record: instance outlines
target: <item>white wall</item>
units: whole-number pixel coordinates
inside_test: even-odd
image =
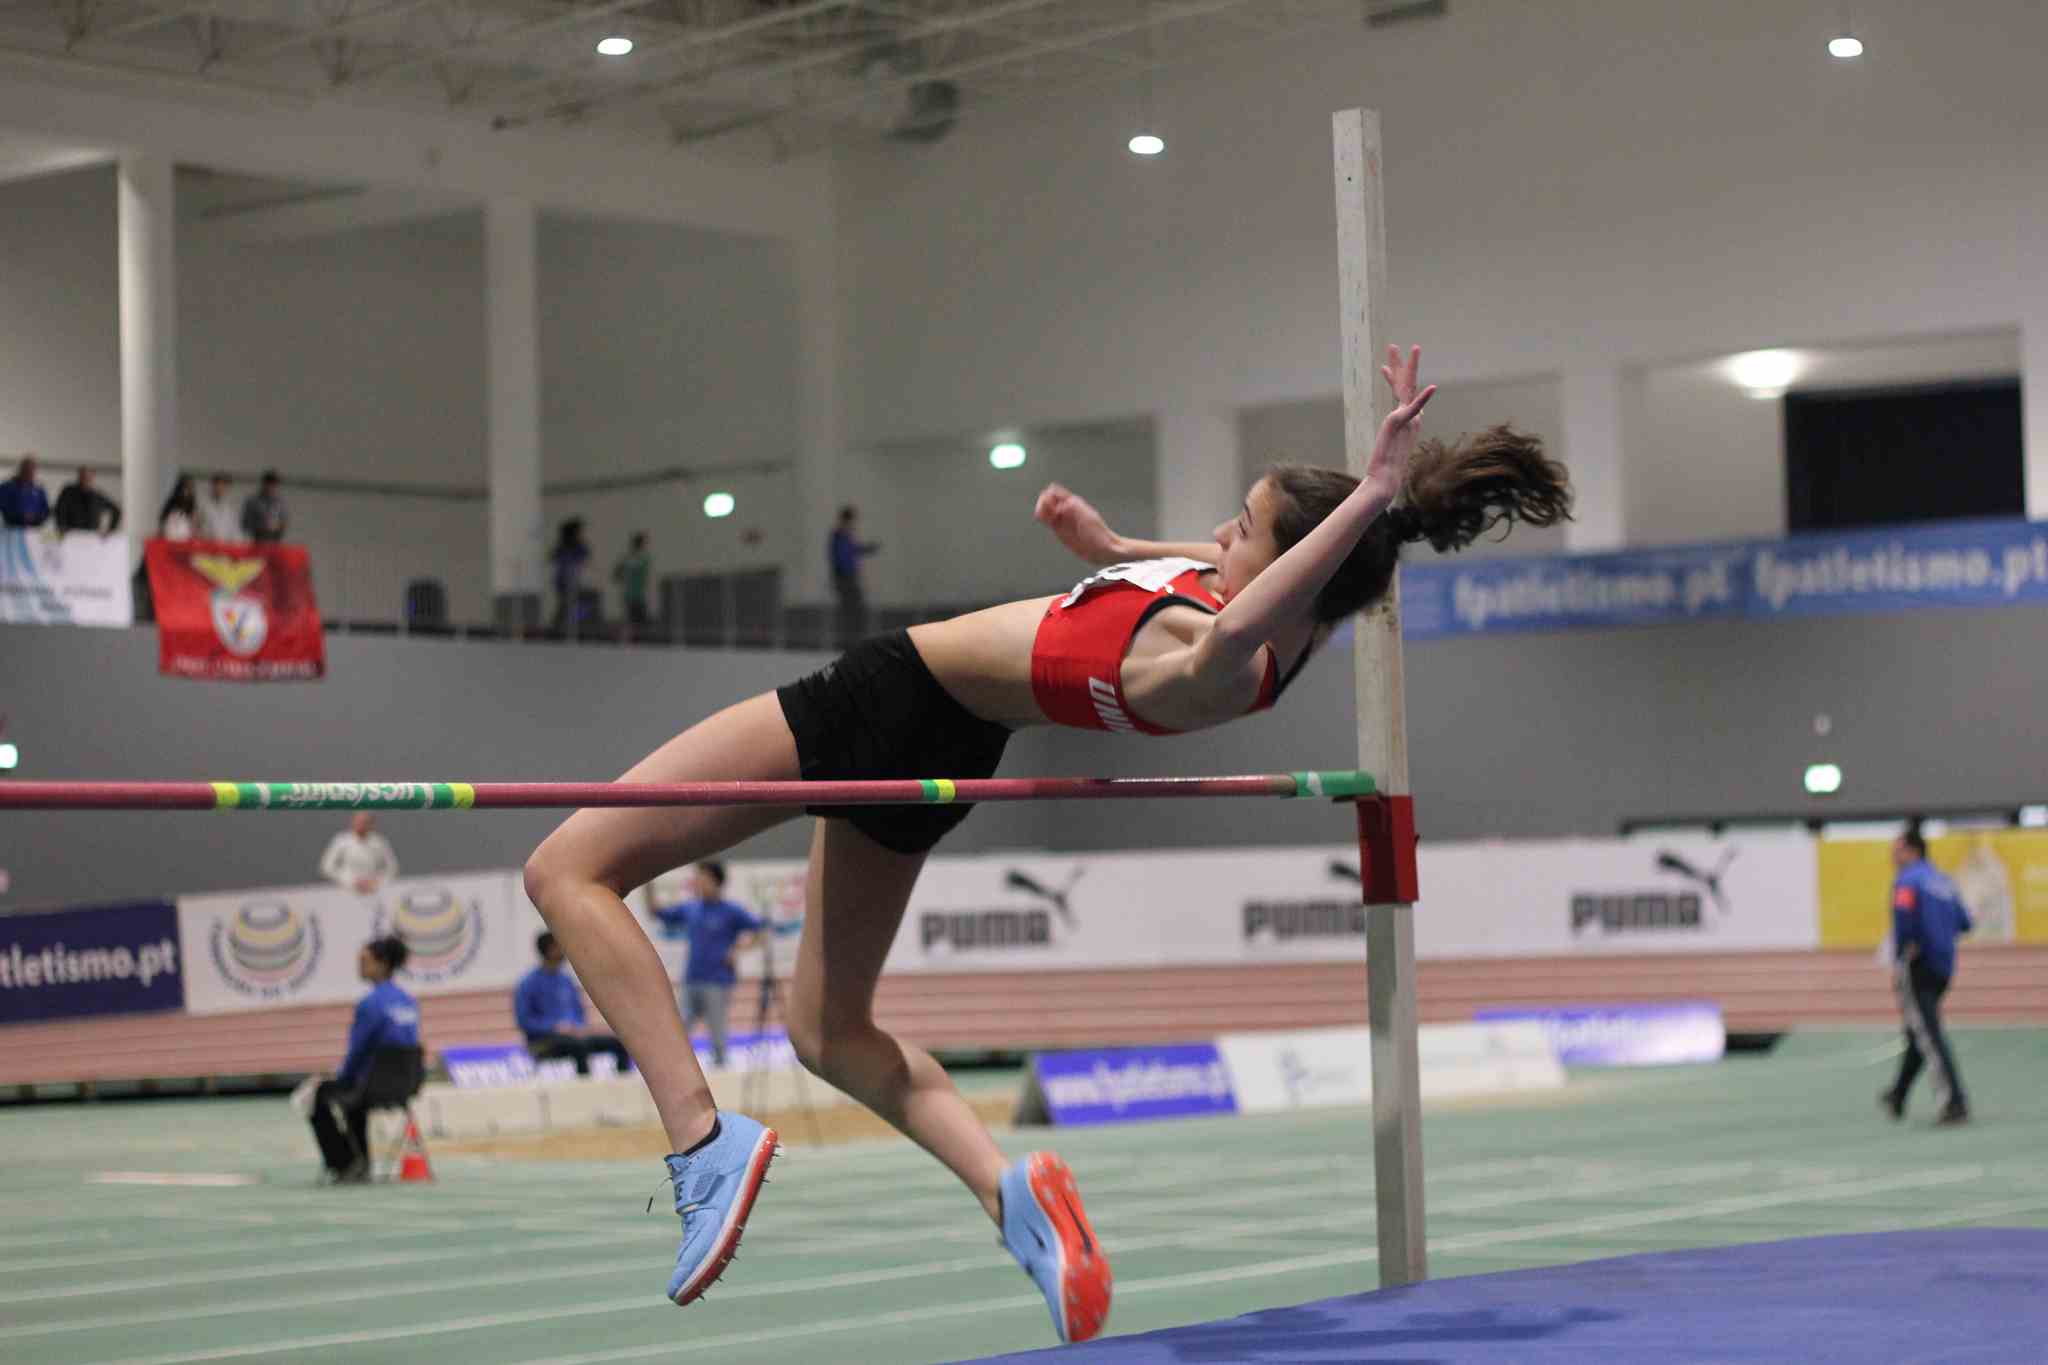
[[[549,481],[674,467],[793,461],[799,436],[793,388],[797,306],[792,252],[786,242],[703,232],[678,226],[543,214],[539,234],[544,472]]]
[[[1013,470],[996,470],[988,463],[989,432],[881,444],[842,468],[839,487],[844,499],[860,508],[860,535],[885,547],[863,563],[863,582],[870,600],[879,603],[983,603],[1067,590],[1087,570],[1031,517],[1037,494],[1050,481],[1063,483],[1093,503],[1115,530],[1141,537],[1159,536],[1153,478],[1155,438],[1149,421],[1129,420],[1015,430],[1013,434],[1027,449],[1027,463]],[[1207,535],[1207,525],[1162,529],[1176,537]]]
[[[1453,443],[1463,435],[1505,422],[1537,436],[1552,453],[1564,448],[1558,384],[1553,376],[1495,382],[1454,381],[1444,385],[1424,416],[1426,435]],[[1343,398],[1334,396],[1247,407],[1239,415],[1241,481],[1248,487],[1273,463],[1302,463],[1343,469],[1346,465]],[[1489,536],[1462,553],[1470,557],[1558,552],[1565,547],[1565,526],[1549,528],[1517,528],[1504,540]],[[1404,552],[1410,561],[1441,557],[1428,545],[1414,545]]]
[[[1786,523],[1783,404],[1749,397],[1730,378],[1725,357],[1650,368],[1642,377],[1642,402],[1630,430],[1632,467],[1643,474],[1629,489],[1628,523],[1635,540],[1652,544],[1784,534]],[[1818,390],[2013,377],[2021,370],[2020,337],[2012,330],[1957,337],[1922,338],[1900,344],[1806,349],[1796,352],[1801,371],[1794,388]]]
[[[1124,153],[1125,94],[1070,92],[997,123],[986,111],[936,148],[873,148],[850,161],[841,213],[853,275],[848,420],[856,439],[1189,406],[1267,403],[1331,392],[1338,366],[1328,117],[1338,107],[1370,103],[1384,115],[1392,339],[1424,342],[1436,378],[1482,378],[1649,365],[1776,344],[1838,343],[2048,323],[2048,298],[2033,284],[2048,273],[2048,91],[2034,67],[2048,39],[2048,8],[2013,0],[1972,5],[1969,19],[1905,0],[1871,0],[1855,9],[1870,54],[1859,64],[1834,63],[1823,51],[1833,13],[1769,0],[1700,5],[1673,0],[1460,0],[1445,22],[1379,31],[1341,30],[1273,46],[1232,66],[1162,77],[1157,97],[1168,153],[1149,165]],[[1629,457],[1628,505],[1730,498],[1700,518],[1731,531],[1770,533],[1755,491],[1657,483],[1669,472]],[[2048,450],[2048,424],[2033,423],[2029,442]]]
[[[119,465],[121,448],[114,172],[107,166],[0,184],[0,458],[32,449],[56,466],[82,463]]]
[[[333,616],[394,618],[408,579],[441,578],[459,620],[490,620],[485,505],[482,500],[307,488],[304,479],[481,493],[485,483],[482,215],[472,209],[388,226],[253,241],[245,218],[220,226],[187,213],[179,227],[180,465],[247,476],[274,466],[284,475],[294,538],[312,548],[323,606]],[[634,528],[653,532],[661,572],[775,562],[797,542],[792,482],[800,438],[792,389],[797,325],[793,259],[786,243],[665,225],[546,215],[539,231],[545,476],[552,484],[637,474],[683,466],[781,465],[774,471],[548,499],[547,517],[587,516],[603,558]],[[99,168],[0,185],[0,454],[35,448],[50,462],[117,465],[120,458],[113,173]],[[701,517],[701,494],[715,486],[741,495],[741,516],[716,524]]]

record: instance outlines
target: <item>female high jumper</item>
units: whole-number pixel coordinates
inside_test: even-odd
[[[1569,515],[1568,477],[1533,438],[1499,426],[1454,447],[1418,442],[1421,414],[1436,388],[1416,389],[1420,353],[1390,347],[1384,373],[1398,405],[1382,423],[1365,477],[1295,465],[1274,467],[1206,543],[1155,543],[1118,537],[1088,503],[1054,484],[1041,493],[1034,513],[1071,551],[1102,568],[1063,596],[1032,598],[867,640],[808,678],[732,706],[689,728],[623,775],[626,783],[992,776],[1012,730],[1046,724],[1158,734],[1205,729],[1270,706],[1336,625],[1385,595],[1405,541],[1458,549],[1499,523],[1550,525]],[[879,975],[927,853],[971,808],[948,805],[819,808],[809,856],[804,930],[786,1008],[789,1037],[802,1063],[919,1143],[965,1183],[1045,1296],[1061,1341],[1086,1340],[1103,1326],[1112,1278],[1065,1162],[1044,1152],[1011,1164],[932,1056],[878,1028],[871,1009]],[[718,1110],[682,1025],[663,964],[622,900],[638,886],[798,815],[794,806],[582,809],[549,836],[526,863],[524,885],[647,1082],[674,1152],[666,1161],[684,1231],[668,1296],[680,1306],[700,1296],[729,1263],[776,1146],[776,1135],[748,1117]]]

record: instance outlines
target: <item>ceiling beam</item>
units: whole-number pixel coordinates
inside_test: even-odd
[[[592,20],[645,6],[648,0],[605,0],[549,18],[482,33],[467,42],[401,59],[358,75],[357,85],[377,81],[424,64],[463,57],[475,51],[576,28]],[[805,4],[775,10],[717,28],[687,32],[648,47],[652,48],[710,46],[798,20],[821,11],[847,7],[856,0],[810,0]],[[553,75],[524,83],[518,88],[549,83],[561,77]]]
[[[1034,44],[1032,50],[1017,49],[948,65],[914,75],[866,85],[823,98],[791,101],[778,107],[729,120],[683,135],[682,142],[702,141],[784,117],[807,115],[857,102],[887,90],[905,89],[917,84],[968,75],[1006,65],[1025,57],[1067,51],[1145,28],[1205,17],[1252,1],[1248,0],[1184,0],[1148,6],[1144,17],[1099,26]]]
[[[763,14],[716,29],[691,30],[664,37],[640,46],[633,55],[636,65],[673,53],[693,51],[718,45],[780,25],[832,10],[848,11],[865,8],[858,0],[811,0],[811,3]],[[493,93],[494,100],[514,101],[537,90],[546,89],[570,73],[556,73],[522,81]],[[594,64],[586,58],[584,65]]]
[[[316,27],[296,31],[278,39],[234,52],[223,53],[222,64],[241,65],[258,63],[303,45],[334,38],[388,21],[401,19],[418,11],[443,4],[445,0],[396,0],[389,4],[343,17]]]
[[[507,128],[556,115],[562,106],[572,104],[582,115],[597,110],[615,112],[673,98],[690,86],[704,83],[701,75],[650,79],[628,87],[570,100],[553,100],[494,119],[493,127]],[[923,20],[895,34],[896,41],[908,41],[980,26],[986,22],[1046,7],[1060,0],[1006,0],[974,10]],[[743,74],[750,83],[756,84],[835,64],[872,47],[864,40],[749,69]],[[718,91],[690,91],[718,99]],[[904,83],[931,78],[922,73]]]

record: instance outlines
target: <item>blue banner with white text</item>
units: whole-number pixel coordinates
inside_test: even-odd
[[[1708,1000],[1630,1004],[1482,1009],[1473,1018],[1481,1022],[1535,1021],[1545,1028],[1560,1064],[1577,1067],[1649,1066],[1718,1061],[1725,1053],[1726,1031],[1720,1006]]]
[[[1092,1124],[1191,1116],[1236,1113],[1237,1105],[1229,1073],[1215,1044],[1209,1043],[1116,1048],[1094,1051],[1035,1054],[1032,1060],[1034,1076],[1051,1122],[1057,1125]]]
[[[1403,634],[1410,642],[1497,632],[1676,624],[1711,619],[1774,620],[1869,612],[2048,604],[2048,523],[1999,520],[1938,522],[1869,532],[1807,534],[1785,540],[1730,542],[1610,553],[1431,562],[1407,566],[1402,577]]]
[[[152,901],[33,914],[0,915],[0,1024],[95,1015],[182,1010],[184,991],[176,911],[170,902]]]

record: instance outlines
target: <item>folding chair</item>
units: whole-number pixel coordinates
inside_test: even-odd
[[[412,1132],[418,1132],[418,1125],[409,1104],[422,1087],[425,1073],[424,1052],[420,1047],[387,1046],[372,1050],[362,1083],[340,1101],[343,1108],[361,1108],[373,1114],[381,1110],[401,1110]],[[383,1159],[372,1163],[372,1179],[387,1182],[397,1175],[404,1148],[404,1142],[389,1146]]]

